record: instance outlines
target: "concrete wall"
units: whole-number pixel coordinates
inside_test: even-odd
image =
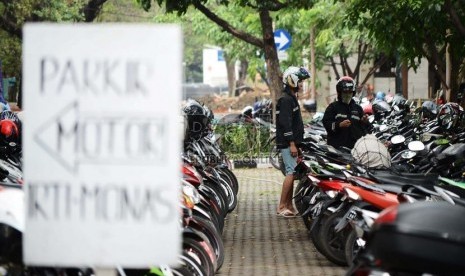
[[[426,59],[423,59],[416,73],[413,69],[409,69],[408,84],[408,99],[428,99],[428,63]]]
[[[336,98],[336,91],[335,87],[337,82],[333,69],[329,66],[326,66],[322,69],[317,71],[317,82],[320,84],[316,91],[317,105],[317,111],[324,112],[328,104]],[[408,99],[428,98],[428,63],[426,59],[423,59],[416,73],[413,69],[409,69],[408,82]],[[390,92],[395,93],[395,78],[393,77],[389,78],[381,77],[374,78],[373,76],[366,82],[374,86],[374,93],[380,90],[386,93]],[[361,73],[359,78],[360,82],[364,79],[372,64],[364,64],[361,68]],[[356,59],[352,58],[348,61],[355,67]]]

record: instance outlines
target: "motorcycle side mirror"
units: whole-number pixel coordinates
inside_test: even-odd
[[[402,135],[396,135],[391,138],[391,143],[394,144],[399,144],[405,142],[405,137]]]
[[[409,150],[416,152],[421,151],[425,149],[425,145],[420,141],[411,141],[408,145]]]
[[[379,130],[382,132],[386,131],[388,128],[386,125],[380,125]]]
[[[432,138],[431,134],[430,136],[429,133],[424,133],[420,135],[420,140],[423,142],[429,142]]]
[[[372,115],[371,114],[368,118],[369,123],[373,123],[375,121],[375,117]]]
[[[396,112],[400,111],[400,108],[396,105],[394,105],[393,108]]]
[[[409,150],[404,152],[401,155],[402,158],[405,159],[410,159],[416,156],[416,152],[414,152]]]

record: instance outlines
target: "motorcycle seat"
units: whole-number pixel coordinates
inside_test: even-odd
[[[395,173],[391,171],[387,170],[378,170],[374,171],[369,171],[368,173],[370,177],[379,183],[402,186],[403,185],[410,184],[422,186],[429,187],[433,190],[433,186],[437,184],[439,175],[435,173],[430,174],[416,173]]]

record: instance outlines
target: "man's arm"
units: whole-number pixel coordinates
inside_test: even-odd
[[[284,98],[280,98],[279,123],[281,127],[282,127],[285,141],[289,143],[294,140],[294,134],[292,128],[292,101],[288,99]]]
[[[337,124],[336,123],[336,112],[335,108],[333,104],[331,104],[326,108],[322,121],[324,126],[327,132],[333,132],[333,133],[337,132],[338,128]]]

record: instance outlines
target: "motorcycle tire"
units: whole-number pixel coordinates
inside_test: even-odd
[[[211,206],[197,206],[200,208],[194,208],[192,211],[192,215],[195,216],[199,216],[203,218],[212,222],[219,233],[222,233],[222,228],[224,225],[224,218],[220,217],[214,210],[210,209],[214,207]],[[206,214],[203,213],[206,212]]]
[[[322,219],[314,220],[311,223],[309,235],[317,251],[324,255],[323,252],[323,246],[321,242],[321,238],[320,238],[322,222],[323,218]],[[321,216],[325,216],[325,214],[321,214]]]
[[[345,247],[345,254],[347,263],[349,266],[353,264],[353,261],[362,247],[358,245],[357,241],[358,239],[356,232],[353,229],[348,235],[346,240]]]
[[[337,233],[334,228],[337,224],[343,217],[345,213],[344,211],[339,211],[324,217],[321,223],[320,238],[321,244],[323,249],[321,253],[329,260],[335,264],[342,266],[346,266],[347,262],[344,248],[347,235],[346,231],[342,231]]]
[[[220,269],[224,262],[225,254],[224,242],[223,242],[221,234],[217,230],[213,223],[201,217],[195,216],[189,225],[200,231],[205,234],[208,238],[214,249],[217,260],[217,267],[216,272]]]
[[[226,196],[224,192],[221,187],[219,187],[217,183],[213,183],[207,182],[205,181],[203,185],[207,187],[211,192],[214,198],[213,198],[218,204],[221,210],[221,214],[224,218],[227,214],[228,210],[228,205]]]
[[[231,184],[236,195],[238,194],[239,188],[239,184],[236,176],[232,171],[227,168],[223,168],[219,170],[219,171],[224,174],[227,175],[230,180]]]
[[[184,252],[181,257],[181,262],[182,260],[183,265],[175,268],[173,270],[173,274],[177,276],[208,276],[208,275],[204,268],[191,256],[187,253]]]
[[[303,193],[298,194],[301,189],[305,189],[309,184],[304,181],[300,181],[295,190],[294,203],[298,212],[301,214],[301,218],[303,219],[304,224],[309,231],[311,228],[312,221],[310,213],[303,215],[310,205],[309,202],[311,200],[306,201],[305,199],[310,198],[319,190],[317,189],[313,189],[307,194],[301,194]]]
[[[183,241],[182,246],[184,253],[185,253],[194,258],[200,266],[202,266],[205,270],[206,275],[211,276],[215,275],[215,270],[214,265],[209,255],[205,249],[203,247],[197,240],[190,238],[184,238]]]
[[[219,180],[220,184],[226,193],[228,205],[228,213],[233,211],[237,206],[238,202],[237,198],[237,194],[234,191],[232,186],[222,177],[221,176]]]

